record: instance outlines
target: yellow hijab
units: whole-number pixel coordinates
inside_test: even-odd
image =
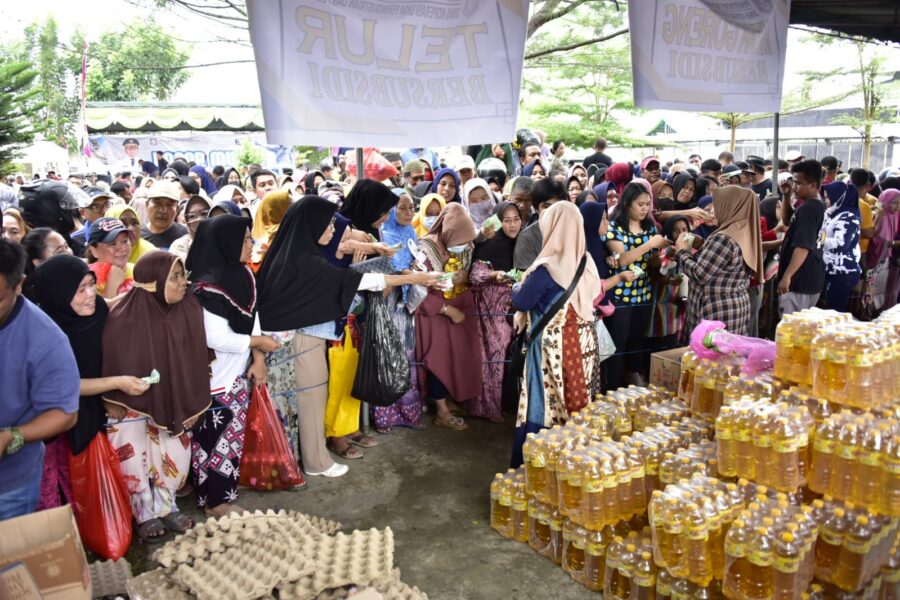
[[[286,213],[292,202],[289,193],[284,190],[276,190],[265,196],[257,210],[253,225],[252,236],[256,241],[268,244],[273,240]]]
[[[139,236],[137,240],[132,240],[132,251],[128,261],[132,266],[143,255],[156,250],[156,246]],[[127,212],[131,213],[138,222],[139,225],[143,225],[140,217],[135,209],[129,205],[123,203],[112,206],[105,214],[106,217],[121,219],[123,214]]]
[[[413,217],[412,225],[416,231],[417,237],[422,238],[428,233],[429,229],[425,224],[425,220],[428,209],[434,201],[438,202],[442,212],[446,204],[445,198],[435,193],[428,193],[422,199],[417,214]]]

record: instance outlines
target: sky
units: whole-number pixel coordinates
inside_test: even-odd
[[[229,35],[225,28],[199,16],[177,17],[167,11],[139,8],[124,0],[88,0],[81,2],[66,0],[31,0],[24,2],[3,1],[0,24],[0,40],[19,37],[24,27],[36,19],[51,13],[56,15],[62,38],[67,39],[75,29],[85,29],[90,40],[91,32],[115,27],[124,21],[153,12],[158,23],[178,38],[196,40],[189,65],[232,60],[252,60],[253,55],[251,47],[213,41],[216,35]],[[178,91],[172,100],[184,102],[234,103],[259,104],[259,94],[255,68],[252,63],[245,63],[195,69],[191,69],[192,76]],[[789,35],[785,90],[797,89],[804,79],[799,73],[805,70],[821,70],[830,64],[855,63],[855,55],[847,51],[823,50],[815,45],[802,43],[803,33],[791,28]],[[878,51],[887,57],[891,69],[900,70],[900,48],[879,46]],[[154,0],[142,0],[151,6]],[[852,81],[843,85],[854,85]]]

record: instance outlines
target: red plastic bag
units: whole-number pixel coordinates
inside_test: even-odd
[[[129,548],[132,540],[132,512],[129,495],[122,476],[117,455],[104,432],[99,432],[82,453],[70,457],[70,467],[73,502],[72,506],[82,541],[87,548],[105,559],[116,560],[123,557]]]
[[[256,386],[253,391],[252,401],[248,410],[247,427],[243,453],[240,464],[239,484],[261,490],[278,490],[305,484],[297,462],[290,449],[283,427],[270,398],[266,386]]]
[[[374,148],[364,148],[363,152],[364,170],[364,178],[379,181],[383,181],[395,176],[399,173],[397,169]],[[347,154],[347,170],[352,175],[356,176],[356,163],[355,152]]]

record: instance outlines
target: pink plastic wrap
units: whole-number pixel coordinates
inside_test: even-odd
[[[750,337],[737,335],[727,332],[725,324],[719,321],[703,320],[697,326],[691,334],[690,343],[691,348],[698,357],[715,360],[723,355],[733,354],[746,358],[742,371],[745,375],[751,375],[771,369],[774,365],[776,345],[773,341]]]

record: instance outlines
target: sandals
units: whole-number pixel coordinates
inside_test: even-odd
[[[330,442],[326,444],[328,450],[344,459],[361,459],[365,456],[360,450],[354,447],[352,443],[348,443],[347,447],[342,450],[338,450],[335,445]]]
[[[138,525],[137,530],[138,535],[145,544],[155,544],[162,543],[166,538],[168,533],[167,529],[162,520],[158,518],[152,518]]]
[[[194,526],[194,520],[180,512],[173,512],[161,518],[162,522],[169,531],[176,534],[184,534]]]
[[[378,441],[372,437],[361,433],[355,437],[349,436],[347,438],[350,444],[357,446],[361,448],[370,448],[378,446]]]
[[[456,431],[463,431],[468,429],[468,425],[463,420],[456,416],[451,415],[447,421],[443,421],[436,417],[433,421],[434,425],[440,427],[444,427]]]

